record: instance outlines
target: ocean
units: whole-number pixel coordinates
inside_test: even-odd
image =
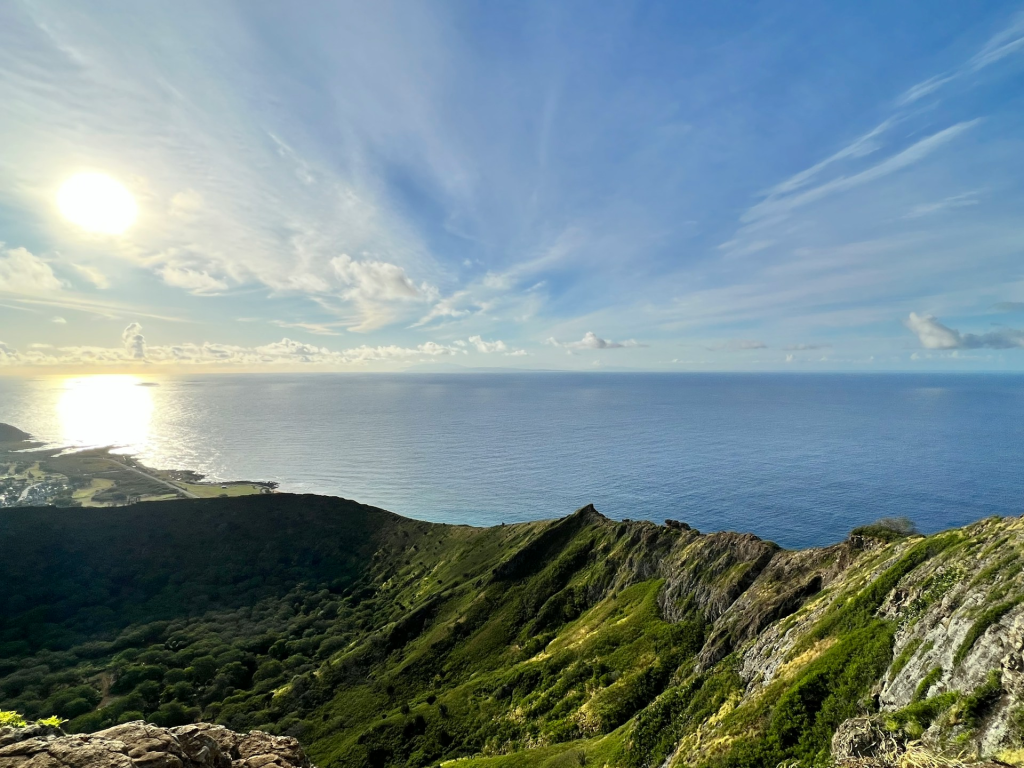
[[[424,520],[481,525],[558,517],[590,502],[610,518],[683,520],[703,531],[730,530],[750,532],[792,548],[841,541],[852,528],[884,516],[907,516],[928,533],[988,516],[1024,514],[1024,377],[1015,375],[603,374],[497,373],[493,374],[267,374],[128,377],[0,377],[0,419],[57,445],[116,445],[154,467],[194,469],[216,479],[274,480],[286,491],[339,495]]]

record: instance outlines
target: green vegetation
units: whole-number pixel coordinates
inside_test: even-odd
[[[941,667],[935,667],[920,681],[915,691],[912,701],[917,702],[924,699],[929,689],[941,679],[943,671]]]
[[[6,727],[23,728],[29,725],[29,721],[21,714],[15,711],[0,711],[0,728]],[[39,725],[54,727],[59,727],[66,721],[56,716],[52,716],[39,719],[34,722]]]
[[[1003,692],[1000,673],[993,669],[982,685],[967,695],[954,691],[945,692],[929,698],[924,698],[923,694],[938,678],[931,673],[925,680],[931,679],[926,686],[923,680],[911,705],[887,715],[886,726],[892,731],[902,731],[909,737],[915,739],[920,738],[923,732],[938,721],[946,733],[951,735],[957,727],[971,729],[977,727],[983,717],[987,715]],[[964,734],[962,729],[960,733],[961,741]]]
[[[777,549],[738,534],[703,536],[685,528],[609,521],[589,507],[561,520],[483,529],[427,524],[336,498],[277,495],[180,501],[105,510],[10,509],[0,522],[0,703],[30,719],[64,718],[67,731],[86,732],[141,718],[166,727],[207,719],[240,731],[256,728],[300,738],[320,767],[424,768],[457,759],[485,768],[656,768],[661,765],[736,768],[827,763],[832,734],[847,718],[876,713],[879,681],[895,678],[915,654],[931,648],[917,636],[893,659],[894,636],[964,582],[958,547],[983,535],[970,531],[845,546],[817,553],[777,553],[786,566],[771,570]],[[912,735],[954,712],[961,727],[977,727],[1003,690],[995,678],[968,695],[951,692],[925,699],[941,668],[919,682],[912,704],[890,716],[891,727]],[[743,655],[760,633],[777,630],[774,662],[763,686]],[[1007,601],[978,617],[976,638],[1016,604]],[[846,571],[821,592],[821,574],[841,562]]]
[[[0,727],[10,727],[21,728],[26,726],[27,722],[23,716],[17,712],[13,711],[0,711]]]
[[[855,528],[850,534],[874,538],[886,542],[892,542],[904,539],[910,536],[919,535],[915,525],[911,520],[905,517],[882,518],[868,525]]]
[[[954,665],[959,665],[966,657],[975,643],[987,630],[991,626],[997,622],[1007,613],[1021,602],[1021,597],[1017,599],[997,604],[986,609],[977,619],[958,648],[954,656]]]
[[[848,599],[839,609],[829,613],[817,626],[809,639],[819,639],[833,635],[842,635],[875,623],[875,614],[882,602],[903,578],[926,561],[961,541],[960,534],[950,532],[922,540],[909,549],[898,561],[867,587]]]
[[[923,642],[921,638],[914,638],[907,644],[893,662],[890,669],[889,679],[892,680],[896,678],[921,646]]]

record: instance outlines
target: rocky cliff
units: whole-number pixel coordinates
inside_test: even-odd
[[[66,735],[59,727],[40,725],[0,728],[0,768],[314,768],[295,739],[254,731],[244,734],[235,733],[219,725],[200,723],[171,728],[162,728],[140,721],[133,721],[91,734]]]
[[[111,726],[140,718],[171,728],[206,719],[241,732],[254,728],[300,740],[320,766],[427,766],[457,758],[491,767],[604,765],[640,768],[815,765],[834,760],[852,765],[945,764],[995,759],[1023,764],[1024,520],[995,518],[926,538],[884,526],[865,529],[830,547],[791,552],[747,534],[697,532],[684,523],[616,522],[588,506],[561,520],[483,529],[422,523],[342,500],[283,495],[162,504],[159,517],[141,506],[76,514],[26,509],[0,519],[0,663],[0,704],[36,717],[58,714],[71,732],[108,734]]]

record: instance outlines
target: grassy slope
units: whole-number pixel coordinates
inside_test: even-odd
[[[0,598],[0,706],[73,717],[72,728],[89,730],[142,715],[167,725],[203,717],[240,729],[259,727],[300,736],[320,765],[430,765],[460,757],[489,766],[662,765],[752,766],[823,760],[834,728],[847,718],[874,710],[873,690],[887,674],[907,628],[886,613],[887,599],[919,578],[929,586],[916,592],[925,614],[944,573],[965,557],[994,564],[990,574],[1001,611],[1022,593],[1014,569],[1022,535],[1019,521],[984,521],[960,533],[782,554],[750,537],[711,535],[641,523],[614,523],[587,509],[558,521],[478,529],[421,523],[342,500],[282,495],[168,503],[159,506],[84,511],[14,510],[0,518],[0,579],[9,587]],[[765,681],[741,667],[759,652],[776,663]],[[981,706],[956,693],[931,707]],[[911,727],[933,714],[907,711],[897,725]]]

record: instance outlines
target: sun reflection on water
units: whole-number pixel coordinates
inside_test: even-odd
[[[98,375],[67,379],[57,405],[62,433],[62,443],[67,446],[84,447],[99,447],[114,446],[121,452],[138,453],[145,449],[148,439],[153,406],[152,392],[138,377],[127,375]]]

